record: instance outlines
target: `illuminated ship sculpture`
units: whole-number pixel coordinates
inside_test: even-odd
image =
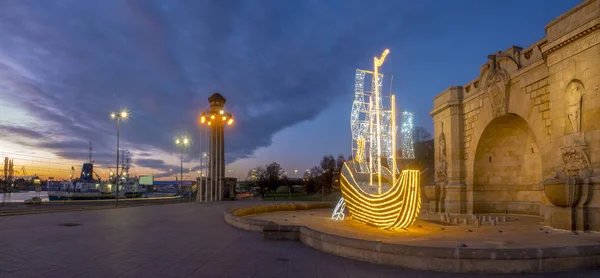
[[[382,89],[384,75],[379,72],[379,68],[383,63],[390,50],[386,49],[380,58],[374,57],[374,71],[357,69],[355,81],[355,95],[351,115],[353,161],[346,162],[341,173],[341,189],[343,198],[335,208],[332,219],[344,219],[343,211],[346,207],[353,220],[384,229],[397,229],[406,228],[413,224],[419,214],[421,202],[419,184],[420,172],[415,170],[398,170],[396,158],[396,119],[395,96],[391,93],[387,96],[383,96]],[[407,158],[414,158],[411,135],[412,129],[412,114],[404,111],[402,127],[402,157]],[[372,75],[370,92],[364,89],[365,78],[367,74]]]

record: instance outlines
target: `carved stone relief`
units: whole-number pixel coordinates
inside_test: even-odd
[[[498,67],[497,63],[496,54],[488,56],[491,64],[489,70],[486,80],[486,89],[492,108],[492,114],[494,118],[502,116],[508,113],[508,108],[508,75],[506,71]]]
[[[562,170],[567,176],[572,177],[578,176],[584,178],[582,175],[584,175],[589,171],[590,167],[590,162],[588,157],[583,148],[579,147],[566,147],[562,149]]]
[[[580,82],[576,81],[572,81],[567,87],[567,116],[569,120],[572,130],[572,132],[581,132],[581,105],[583,92],[583,86]]]
[[[447,172],[446,147],[446,140],[445,135],[443,131],[443,122],[442,124],[442,131],[440,135],[439,136],[438,145],[439,151],[438,162],[436,172],[436,178],[437,182],[443,182],[447,181]]]

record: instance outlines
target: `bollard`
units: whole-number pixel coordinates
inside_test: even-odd
[[[479,228],[481,224],[481,220],[478,216],[476,219],[477,228],[478,227]]]
[[[446,220],[446,216],[443,214],[441,215],[440,216],[440,220],[443,222],[447,221]]]
[[[464,225],[468,225],[468,220],[466,217],[464,220],[463,218],[463,223]]]
[[[460,218],[456,217],[454,218],[453,219],[453,223],[455,224],[459,224],[459,219]]]
[[[503,216],[503,220],[501,221],[506,222],[507,222],[507,217],[505,216]]]
[[[495,219],[498,224],[500,221],[500,217],[498,216],[496,216]]]
[[[496,226],[496,220],[494,219],[493,218],[491,222],[492,226]]]

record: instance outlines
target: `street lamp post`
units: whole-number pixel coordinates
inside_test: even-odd
[[[181,152],[180,161],[181,162],[180,169],[180,199],[182,202],[183,198],[183,179],[182,181],[183,173],[183,152],[186,147],[190,144],[190,140],[186,137],[181,137],[183,138],[176,138],[175,142],[178,147],[179,147]]]
[[[120,124],[121,120],[126,119],[127,119],[128,115],[128,111],[124,110],[119,113],[111,113],[111,118],[117,120],[117,144],[116,155],[117,159],[116,164],[116,185],[117,189],[116,194],[116,206],[118,206],[119,200],[119,179],[120,181],[119,172],[119,151],[120,129]]]

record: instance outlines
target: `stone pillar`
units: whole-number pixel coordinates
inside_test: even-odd
[[[210,106],[206,114],[208,119],[210,122],[210,138],[209,171],[209,175],[215,200],[221,200],[222,189],[221,184],[224,177],[225,170],[224,153],[224,126],[227,122],[221,118],[230,114],[224,112],[224,105],[226,100],[220,93],[215,93],[208,98]]]
[[[440,188],[439,207],[439,212],[462,213],[466,213],[466,187],[464,177],[465,170],[463,141],[464,139],[464,125],[462,105],[463,95],[463,87],[459,86],[449,88],[437,96],[434,100],[434,108],[430,113],[434,120],[435,158],[436,184]]]

